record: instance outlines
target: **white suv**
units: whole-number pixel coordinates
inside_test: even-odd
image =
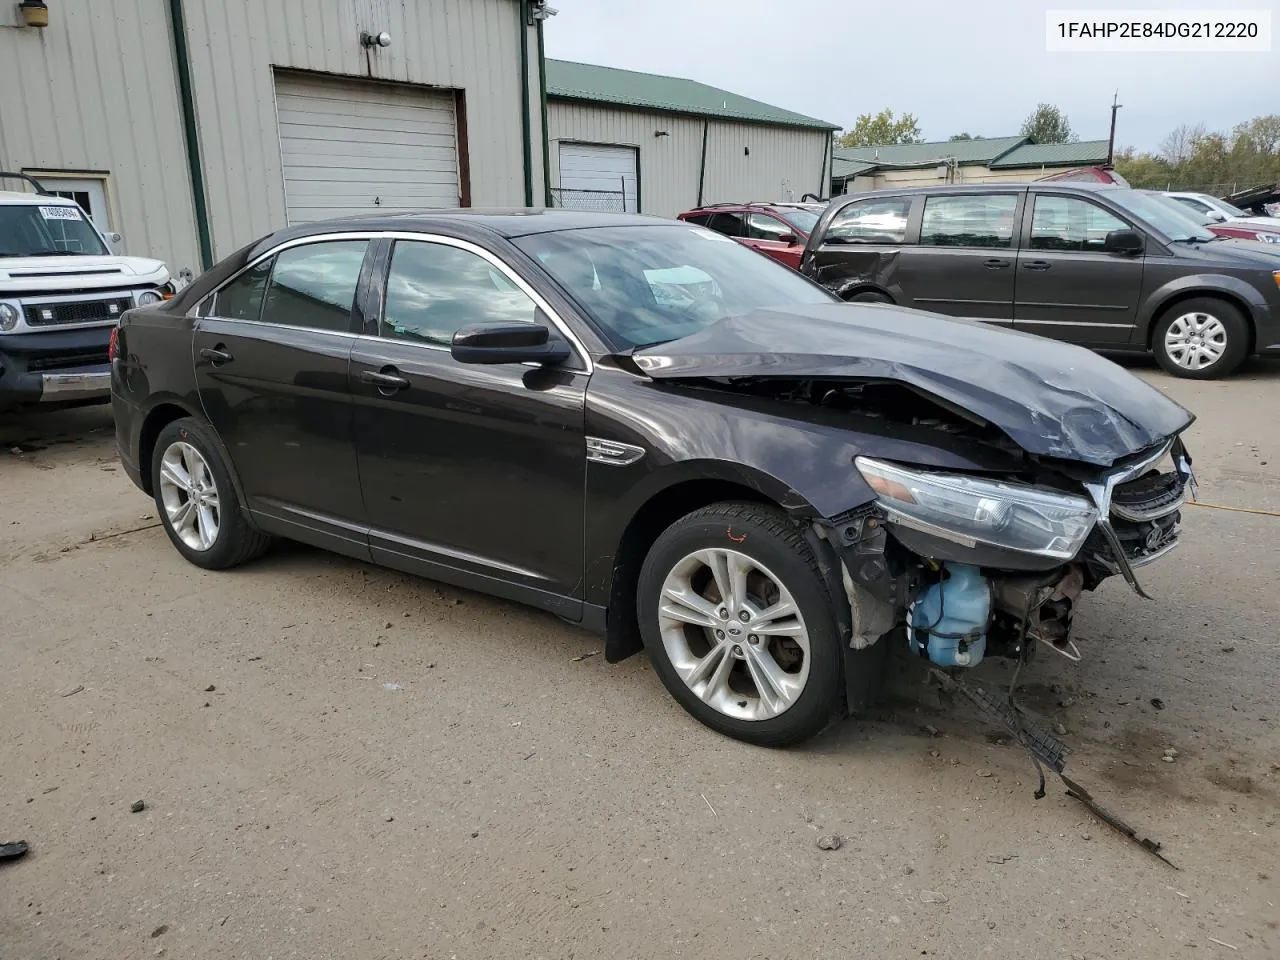
[[[71,404],[109,400],[110,370],[108,351],[111,334],[124,310],[159,302],[173,295],[175,286],[163,261],[112,255],[107,242],[74,201],[49,194],[0,191],[0,412],[33,403]]]

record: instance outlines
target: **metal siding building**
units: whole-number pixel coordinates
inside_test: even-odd
[[[837,126],[693,81],[548,59],[547,79],[550,180],[557,202],[589,208],[623,203],[621,183],[606,189],[606,178],[639,181],[626,194],[635,194],[639,212],[671,216],[702,203],[756,200],[799,200],[805,192],[825,196],[830,176],[831,135]],[[635,156],[631,171],[619,171],[613,160],[624,147]],[[590,170],[584,160],[594,146],[603,155],[597,169]]]
[[[539,4],[503,0],[58,0],[46,29],[23,28],[12,2],[0,14],[0,169],[81,176],[106,193],[110,227],[124,233],[126,252],[163,257],[173,269],[200,269],[200,206],[194,185],[201,180],[214,259],[289,221],[377,209],[434,206],[523,206],[528,176],[534,204],[544,198],[538,20],[522,21],[522,12]],[[185,46],[200,165],[193,176],[185,142],[180,47]],[[387,32],[392,40],[388,47],[363,45],[360,37]],[[528,175],[522,93],[528,91]],[[182,45],[176,43],[173,12],[183,13]]]
[[[63,0],[50,10],[50,27],[40,30],[21,28],[16,3],[0,5],[0,133],[0,169],[53,178],[58,189],[76,184],[102,192],[108,209],[91,211],[96,222],[123,233],[126,253],[166,257],[171,267],[200,269],[196,224],[184,145],[181,107],[168,27],[168,0]],[[13,182],[3,181],[0,189],[19,189]]]
[[[1108,155],[1108,142],[1103,140],[1056,144],[1038,144],[1024,136],[975,140],[894,144],[860,147],[837,147],[834,152],[831,189],[833,195],[914,186],[928,186],[950,183],[1027,182],[1059,170],[1105,163]]]

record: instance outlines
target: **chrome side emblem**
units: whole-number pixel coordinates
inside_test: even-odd
[[[592,437],[586,437],[586,455],[588,461],[617,466],[626,466],[637,462],[644,456],[646,451],[640,447],[628,444]]]

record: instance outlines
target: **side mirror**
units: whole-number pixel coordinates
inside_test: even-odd
[[[1213,222],[1224,222],[1228,218],[1220,210],[1212,209],[1206,214]]]
[[[563,362],[571,355],[568,346],[560,340],[551,340],[549,328],[541,323],[489,323],[464,327],[455,332],[451,342],[451,356],[460,363],[479,364],[537,363],[545,365],[553,365]]]
[[[790,245],[798,244],[800,241],[797,235],[793,234],[785,234],[777,238],[778,242]]]
[[[1145,248],[1145,242],[1143,236],[1136,231],[1129,229],[1112,230],[1106,235],[1103,248],[1105,252],[1116,253],[1127,255],[1134,255],[1142,253]]]

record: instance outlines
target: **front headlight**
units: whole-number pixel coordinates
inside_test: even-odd
[[[890,521],[970,547],[981,544],[1065,561],[1074,557],[1098,520],[1097,510],[1088,499],[1029,486],[987,480],[964,475],[909,470],[881,461],[859,456],[854,462],[863,477],[879,497],[879,504],[886,512]]]
[[[136,296],[136,302],[139,307],[143,307],[159,303],[163,298],[161,292],[154,290],[146,290],[139,292]]]
[[[17,325],[21,317],[21,312],[19,308],[9,303],[0,303],[0,332],[8,332],[13,330]]]

